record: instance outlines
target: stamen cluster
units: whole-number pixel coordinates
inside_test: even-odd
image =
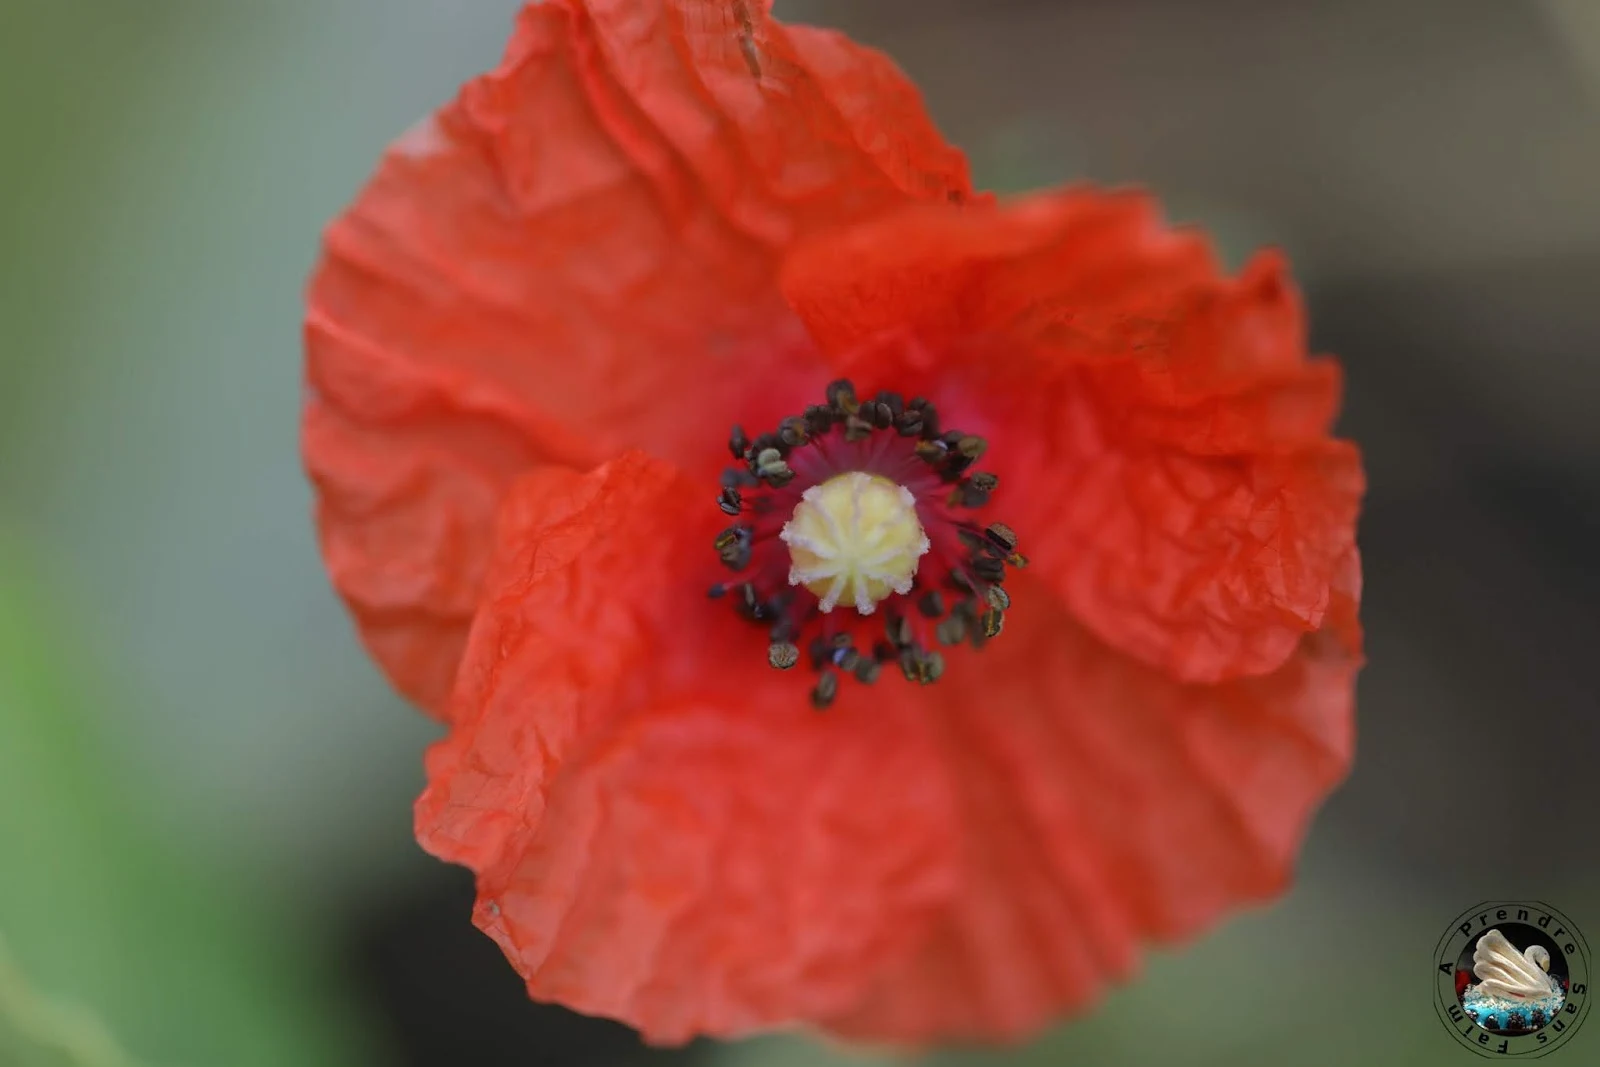
[[[984,438],[943,426],[932,402],[883,391],[862,402],[849,380],[829,384],[824,402],[783,420],[775,431],[752,438],[735,425],[727,445],[737,464],[724,471],[718,506],[736,521],[717,536],[714,548],[737,579],[711,587],[712,597],[728,597],[741,617],[768,628],[770,665],[789,670],[805,656],[819,676],[810,698],[819,710],[834,701],[842,674],[871,685],[887,663],[895,663],[908,680],[927,685],[942,676],[946,664],[940,649],[967,643],[978,649],[1001,632],[1010,597],[1002,587],[1008,568],[1025,566],[1014,531],[1003,523],[977,524],[967,513],[986,505],[999,484],[996,475],[972,469],[988,448]],[[915,548],[908,566],[885,550],[866,563],[900,568],[890,573],[865,572],[840,605],[846,585],[822,581],[812,546],[795,546],[819,520],[803,509],[827,506],[830,489],[845,485],[844,474],[893,484],[915,516],[885,516],[880,537]],[[849,479],[855,508],[868,482]],[[913,525],[919,525],[926,540],[911,546]],[[838,523],[824,514],[822,524],[838,530]],[[868,627],[881,618],[876,634]]]

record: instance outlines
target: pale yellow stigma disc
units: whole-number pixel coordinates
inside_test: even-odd
[[[780,535],[791,551],[790,585],[803,585],[819,598],[821,611],[828,612],[841,603],[852,604],[860,614],[871,614],[879,602],[891,595],[909,592],[921,558],[930,545],[916,512],[915,497],[907,489],[887,479],[862,472],[847,472],[806,490]]]

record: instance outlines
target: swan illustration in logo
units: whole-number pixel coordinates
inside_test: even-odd
[[[1589,950],[1579,929],[1564,915],[1542,901],[1486,900],[1457,915],[1437,942],[1433,959],[1434,1009],[1458,1044],[1484,1057],[1539,1056],[1571,1040],[1587,1016],[1592,994],[1600,991],[1600,978],[1591,969]]]
[[[1550,954],[1543,946],[1534,944],[1519,954],[1512,943],[1497,929],[1492,929],[1479,939],[1473,957],[1473,971],[1480,981],[1477,987],[1485,994],[1517,999],[1542,998],[1561,993],[1560,986],[1549,974]]]
[[[1478,982],[1468,986],[1462,997],[1462,1006],[1481,1025],[1496,1031],[1525,1031],[1539,1028],[1560,1009],[1567,994],[1559,980],[1548,973],[1551,963],[1550,952],[1537,943],[1520,952],[1498,929],[1491,929],[1478,940],[1474,951],[1472,971]]]

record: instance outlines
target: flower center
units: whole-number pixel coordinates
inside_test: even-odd
[[[916,498],[908,489],[877,475],[852,470],[805,489],[792,517],[778,536],[789,546],[791,561],[789,584],[802,585],[819,598],[819,611],[829,612],[841,602],[852,603],[861,615],[873,614],[878,603],[892,594],[909,593],[921,558],[931,547],[916,513]]]
[[[819,677],[810,697],[818,709],[831,705],[843,674],[870,685],[891,662],[911,681],[929,685],[946,670],[941,648],[969,643],[977,649],[1000,633],[1010,598],[1001,586],[1008,568],[1025,566],[1014,532],[1002,522],[979,526],[968,514],[984,507],[999,484],[995,475],[971,469],[988,448],[983,438],[942,427],[932,403],[883,392],[862,403],[848,380],[830,384],[826,402],[782,421],[777,431],[752,439],[735,426],[728,445],[738,465],[724,472],[718,506],[736,521],[716,537],[715,549],[738,580],[711,587],[712,597],[730,596],[739,615],[769,629],[768,661],[775,669],[791,669],[806,652]],[[884,620],[876,634],[865,629],[874,613]],[[855,607],[855,613],[833,611],[841,603]]]

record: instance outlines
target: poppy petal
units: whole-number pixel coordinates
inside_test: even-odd
[[[954,887],[954,819],[919,705],[898,696],[846,715],[820,715],[806,702],[806,680],[767,666],[762,633],[707,596],[699,568],[716,528],[695,485],[662,462],[631,453],[588,474],[543,469],[516,482],[503,506],[495,558],[460,673],[450,736],[429,751],[427,790],[417,805],[417,833],[425,849],[476,871],[479,899],[474,920],[503,947],[535,997],[627,1021],[656,1042],[682,1042],[699,1033],[730,1035],[840,1013],[859,1000],[873,968],[911,952]]]
[[[1307,359],[1303,315],[1279,256],[1262,255],[1237,278],[1226,277],[1198,235],[1166,228],[1145,196],[1078,190],[1032,196],[1013,204],[938,210],[910,208],[800,246],[784,266],[784,291],[841,374],[907,391],[920,389],[992,445],[983,463],[1003,480],[1006,518],[1020,534],[1038,573],[1106,641],[1183,679],[1208,682],[1270,672],[1325,621],[1335,569],[1350,554],[1364,481],[1357,450],[1327,437],[1339,400],[1340,376],[1333,361]]]
[[[589,466],[636,444],[683,463],[714,464],[726,420],[689,415],[698,408],[765,416],[785,382],[819,375],[810,343],[778,294],[775,280],[781,249],[800,236],[916,199],[965,200],[971,193],[964,158],[936,134],[913,88],[884,57],[832,33],[781,26],[757,3],[738,0],[553,0],[524,7],[501,66],[465,86],[456,99],[394,144],[353,206],[330,227],[308,297],[304,457],[319,493],[319,530],[333,580],[356,614],[364,639],[401,691],[441,715],[481,583],[497,501],[511,480],[540,461]]]
[[[1243,903],[1268,899],[1283,891],[1311,813],[1347,771],[1352,755],[1353,681],[1360,659],[1351,580],[1354,561],[1346,561],[1330,627],[1303,639],[1293,656],[1273,674],[1210,686],[1183,684],[1110,649],[1029,581],[1022,582],[1002,637],[931,689],[927,720],[935,725],[965,834],[962,884],[918,951],[881,969],[869,994],[850,1011],[824,1021],[825,1028],[844,1037],[919,1044],[939,1039],[1015,1040],[1090,1005],[1106,987],[1134,971],[1141,945],[1191,937]]]
[[[1354,558],[1343,566],[1328,624],[1273,674],[1211,686],[1181,683],[1104,645],[1031,577],[1017,581],[1004,635],[949,669],[937,686],[847,685],[825,715],[809,710],[804,680],[765,665],[759,631],[704,595],[693,563],[713,535],[689,481],[662,462],[631,453],[588,474],[545,468],[519,480],[503,505],[495,560],[459,678],[451,735],[432,749],[416,827],[424,848],[477,873],[477,924],[500,944],[536,997],[629,1022],[657,1043],[742,1034],[803,1020],[852,1038],[919,1044],[943,1037],[1017,1038],[1086,1003],[1133,968],[1141,944],[1192,935],[1231,907],[1280,892],[1310,812],[1348,768],[1353,678],[1359,658]]]

